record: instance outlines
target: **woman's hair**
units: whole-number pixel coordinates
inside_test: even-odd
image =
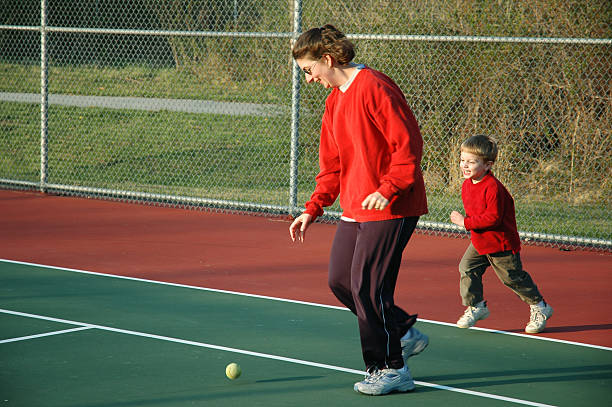
[[[496,141],[492,138],[488,136],[484,135],[476,135],[470,137],[461,144],[461,151],[468,153],[473,154],[482,158],[486,162],[490,161],[495,163],[498,153],[498,149]]]
[[[300,35],[293,46],[292,53],[294,59],[304,58],[306,57],[316,61],[321,58],[326,54],[332,56],[337,63],[341,65],[345,65],[352,61],[355,54],[354,50],[354,46],[351,41],[347,39],[345,35],[333,26],[329,24],[319,28],[313,28]]]

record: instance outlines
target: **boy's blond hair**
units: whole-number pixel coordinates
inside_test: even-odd
[[[461,152],[464,152],[476,155],[482,158],[486,162],[490,161],[495,162],[498,153],[498,149],[496,141],[492,138],[488,136],[484,135],[476,135],[470,137],[461,144]]]

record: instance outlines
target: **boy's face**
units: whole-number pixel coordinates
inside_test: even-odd
[[[491,168],[494,162],[489,161],[485,162],[483,158],[474,154],[465,152],[461,152],[460,161],[460,167],[462,171],[463,177],[466,179],[471,179],[473,183],[479,182],[486,174]]]

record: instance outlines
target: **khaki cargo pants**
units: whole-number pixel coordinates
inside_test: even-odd
[[[539,303],[543,298],[534,282],[529,274],[523,269],[519,253],[512,253],[512,251],[507,251],[482,255],[478,254],[471,242],[463,256],[459,265],[460,277],[460,293],[462,300],[464,306],[472,306],[484,300],[482,278],[488,266],[491,266],[501,281],[521,298],[525,302],[531,305]]]

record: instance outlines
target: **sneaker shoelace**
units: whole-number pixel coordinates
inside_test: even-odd
[[[475,310],[476,312],[476,307],[468,306],[464,312],[464,317],[471,318],[475,317],[474,316]]]
[[[368,375],[367,375],[364,381],[367,383],[374,383],[378,381],[380,376],[384,375],[383,374],[382,370],[377,369]]]
[[[539,323],[545,320],[546,318],[543,312],[538,308],[532,308],[531,310],[530,321],[532,322]]]

